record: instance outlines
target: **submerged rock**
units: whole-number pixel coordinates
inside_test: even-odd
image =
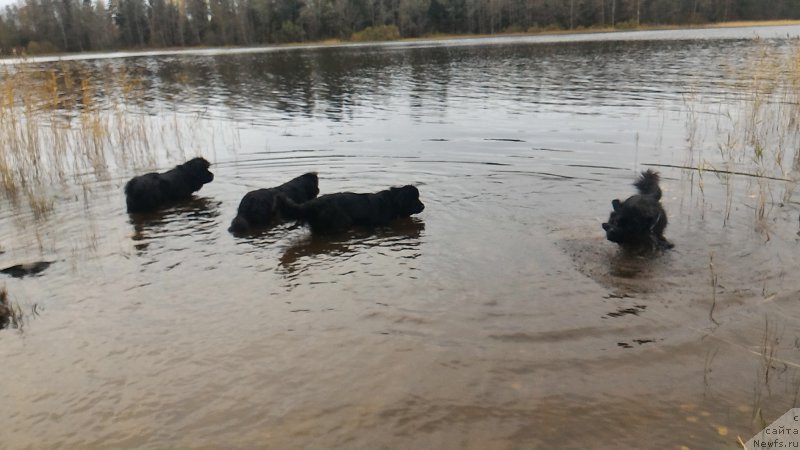
[[[0,272],[16,278],[22,278],[26,276],[36,275],[48,268],[52,263],[52,261],[39,261],[31,263],[18,264],[1,269]]]

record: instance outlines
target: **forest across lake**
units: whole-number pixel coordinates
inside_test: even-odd
[[[439,35],[482,35],[591,30],[626,30],[667,26],[694,26],[740,21],[800,20],[800,3],[790,0],[422,0],[97,0],[19,0],[0,11],[0,55],[44,54],[128,49],[193,47],[198,46],[249,46],[280,43],[317,42],[329,40],[348,41],[376,41]]]
[[[1,60],[0,73],[0,313],[11,317],[0,321],[0,448],[442,448],[735,449],[800,400],[800,238],[797,181],[800,177],[800,25],[421,40],[361,45],[274,46],[101,52]],[[247,191],[276,186],[307,172],[317,172],[320,193],[373,192],[409,184],[417,187],[424,211],[386,225],[319,236],[290,221],[243,236],[227,232]],[[639,172],[658,171],[671,250],[647,256],[622,252],[603,232],[615,199],[627,199]],[[133,176],[170,169],[198,155],[210,161],[214,178],[186,201],[148,215],[127,214],[124,187]]]

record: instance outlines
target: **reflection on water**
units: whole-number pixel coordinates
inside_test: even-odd
[[[170,239],[177,236],[194,235],[200,239],[209,235],[211,230],[219,223],[216,219],[220,214],[219,209],[222,203],[205,197],[195,197],[188,201],[156,212],[134,213],[129,214],[134,230],[132,237],[134,248],[142,254],[154,241]]]
[[[338,264],[364,252],[372,252],[395,258],[413,259],[419,257],[420,239],[424,230],[424,222],[415,218],[397,219],[389,226],[371,230],[359,229],[347,232],[323,235],[309,233],[291,243],[285,250],[278,263],[289,279],[297,279],[298,273],[310,269],[333,270]]]
[[[687,76],[701,65],[712,71],[722,72],[736,56],[729,58],[713,54],[703,41],[662,42],[658,41],[597,41],[540,45],[522,45],[512,42],[505,45],[453,47],[449,46],[413,47],[400,49],[376,47],[334,47],[296,51],[288,49],[260,54],[223,53],[204,56],[178,54],[170,57],[75,61],[64,66],[79,87],[82,80],[87,79],[94,83],[110,71],[124,73],[132,88],[142,93],[136,99],[149,103],[153,114],[162,108],[180,105],[180,112],[194,111],[206,115],[235,114],[243,120],[276,126],[271,121],[287,122],[294,117],[321,118],[335,122],[362,118],[368,110],[381,116],[395,111],[385,106],[394,98],[405,97],[405,106],[412,118],[429,120],[464,109],[504,105],[519,114],[527,110],[571,111],[590,106],[633,107],[653,107],[662,102],[670,103],[680,95],[688,93]],[[696,77],[697,88],[708,95],[720,90],[718,77]],[[744,52],[753,44],[747,40],[727,43],[728,51]],[[96,102],[104,102],[113,97],[108,86],[97,90]],[[587,60],[592,65],[590,71],[585,70]]]
[[[33,277],[2,277],[24,316],[25,329],[0,329],[0,353],[2,448],[266,447],[273,448],[641,448],[644,442],[658,442],[659,448],[732,448],[797,403],[798,365],[798,207],[789,184],[777,179],[757,181],[704,170],[728,166],[715,140],[728,117],[721,105],[736,109],[740,91],[730,76],[763,50],[790,54],[798,27],[546,38],[514,38],[370,46],[210,50],[78,59],[69,62],[75,78],[113,86],[96,90],[98,105],[122,90],[102,75],[122,67],[139,81],[128,84],[136,112],[165,127],[184,116],[197,119],[196,146],[164,139],[148,141],[155,161],[124,164],[133,155],[121,151],[117,172],[101,179],[70,174],[52,185],[52,211],[42,219],[24,206],[0,198],[0,268],[33,261],[58,261]],[[375,229],[315,237],[304,227],[287,222],[244,237],[226,232],[243,194],[276,185],[307,171],[319,172],[320,195],[344,191],[374,192],[392,186],[417,185],[426,210],[418,216]],[[651,257],[621,253],[601,230],[612,200],[631,190],[636,174],[648,166],[660,169],[673,250]],[[212,161],[215,178],[192,201],[148,215],[127,215],[123,190],[126,179],[197,153]],[[237,136],[226,145],[211,144],[222,132]],[[63,69],[63,65],[35,59],[33,67]],[[769,211],[755,227],[760,208]]]

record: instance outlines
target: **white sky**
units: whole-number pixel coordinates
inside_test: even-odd
[[[19,0],[0,0],[0,10],[4,10],[6,5],[12,5],[18,3]]]

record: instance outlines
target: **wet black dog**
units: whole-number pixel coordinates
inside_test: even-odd
[[[627,249],[641,249],[662,250],[674,247],[663,235],[667,222],[666,212],[660,202],[662,192],[659,186],[659,174],[649,169],[641,173],[634,185],[640,193],[630,197],[623,202],[615,198],[612,202],[613,210],[610,215],[608,222],[602,224],[608,240],[614,242]]]
[[[325,195],[299,205],[283,195],[278,197],[278,207],[284,217],[309,224],[313,232],[330,232],[341,231],[356,226],[378,226],[387,224],[394,219],[409,216],[424,211],[424,205],[419,199],[419,192],[416,187],[409,185],[367,194],[347,192]]]
[[[229,231],[233,233],[243,233],[255,227],[261,227],[269,225],[277,221],[281,218],[276,206],[276,195],[284,195],[295,203],[303,203],[316,197],[319,193],[318,184],[318,177],[316,173],[307,173],[277,187],[255,190],[247,193],[241,201],[238,207],[237,215],[232,221]]]
[[[127,209],[131,213],[152,211],[172,203],[190,198],[193,193],[201,189],[204,184],[213,181],[214,175],[209,171],[210,163],[203,158],[197,157],[166,172],[162,173],[153,172],[132,178],[125,186]]]

